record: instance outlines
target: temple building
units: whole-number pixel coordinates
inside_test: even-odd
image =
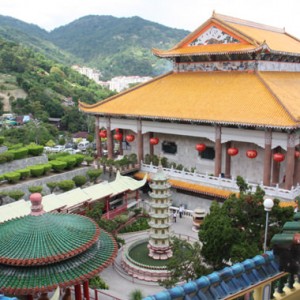
[[[103,155],[98,133],[101,128],[105,128],[107,132],[107,149],[109,158],[114,157],[113,138],[116,128],[122,133],[123,140],[121,153],[128,154],[136,151],[140,162],[144,160],[146,154],[162,155],[171,161],[203,174],[209,174],[218,178],[230,179],[240,175],[248,182],[261,185],[265,189],[277,187],[285,190],[290,200],[300,194],[299,184],[300,180],[300,153],[298,149],[300,141],[300,41],[281,29],[214,13],[207,21],[172,48],[168,50],[152,49],[155,56],[170,60],[173,64],[173,71],[93,105],[79,103],[80,110],[95,117],[98,156]],[[220,185],[216,179],[212,180]]]

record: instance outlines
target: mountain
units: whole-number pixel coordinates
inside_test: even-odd
[[[69,65],[73,63],[84,65],[98,69],[104,74],[104,79],[108,79],[114,76],[123,75],[130,75],[153,76],[163,73],[171,68],[170,63],[165,60],[160,60],[151,54],[151,48],[156,48],[165,49],[173,46],[189,33],[188,31],[170,28],[156,23],[145,20],[139,17],[123,18],[118,18],[111,16],[100,16],[90,15],[79,19],[58,28],[50,32],[44,30],[35,25],[26,23],[10,17],[0,16],[0,36],[6,40],[23,44],[43,53],[50,58]]]
[[[36,51],[40,52],[44,54],[51,59],[55,60],[64,64],[71,64],[79,61],[80,62],[79,58],[74,57],[53,44],[49,39],[49,32],[43,29],[36,25],[27,23],[14,18],[0,15],[0,37],[8,41],[14,42],[31,48]]]
[[[115,75],[154,75],[161,74],[166,68],[170,67],[165,61],[159,60],[151,54],[151,48],[157,48],[164,49],[172,47],[188,34],[188,31],[170,28],[156,23],[145,20],[139,17],[122,18],[118,18],[111,16],[102,16],[90,15],[79,19],[67,25],[58,28],[50,32],[50,39],[54,44],[80,58],[86,63],[99,69],[108,77]]]

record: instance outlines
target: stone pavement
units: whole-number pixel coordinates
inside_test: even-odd
[[[128,300],[131,292],[137,289],[141,290],[144,297],[155,294],[165,289],[164,288],[155,283],[147,282],[136,279],[129,275],[124,272],[120,265],[121,259],[121,250],[119,250],[119,253],[113,266],[108,267],[108,268],[101,272],[100,276],[109,286],[109,290],[101,290],[101,294],[97,296],[99,300],[110,300],[114,299],[119,300]],[[185,238],[190,237],[190,238],[198,240],[198,234],[192,230],[192,217],[185,216],[182,218],[177,217],[177,222],[172,224],[171,229],[176,235],[180,235]],[[129,241],[133,239],[137,239],[140,234],[132,233],[134,234],[119,235],[126,240],[124,241]]]

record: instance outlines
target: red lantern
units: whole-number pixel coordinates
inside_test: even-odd
[[[107,138],[107,131],[106,130],[102,130],[99,132],[99,136],[102,138]]]
[[[274,161],[279,162],[280,162],[284,161],[285,157],[284,154],[280,153],[275,153],[273,156]]]
[[[126,141],[130,143],[131,142],[133,142],[135,138],[134,135],[130,135],[132,134],[128,135],[125,137]]]
[[[300,151],[297,151],[296,149],[295,154],[295,158],[297,158],[297,160],[300,156]]]
[[[202,152],[206,149],[206,145],[204,144],[196,144],[196,150],[200,152]]]
[[[238,150],[237,148],[231,147],[233,148],[228,148],[227,153],[229,154],[227,155],[233,156],[237,155],[239,151]]]
[[[159,143],[159,139],[155,137],[151,138],[150,139],[150,144],[153,145],[157,145]]]
[[[118,141],[122,141],[123,137],[124,136],[120,133],[116,133],[115,135],[114,133],[114,139]]]
[[[257,155],[257,151],[255,150],[247,150],[246,152],[246,156],[251,159],[255,158]]]

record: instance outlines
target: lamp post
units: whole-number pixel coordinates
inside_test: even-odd
[[[268,221],[269,213],[274,205],[274,203],[272,199],[265,199],[263,203],[264,207],[264,209],[266,212],[266,219],[265,230],[264,245],[263,249],[265,254],[266,253],[267,245],[267,241],[268,225]]]

